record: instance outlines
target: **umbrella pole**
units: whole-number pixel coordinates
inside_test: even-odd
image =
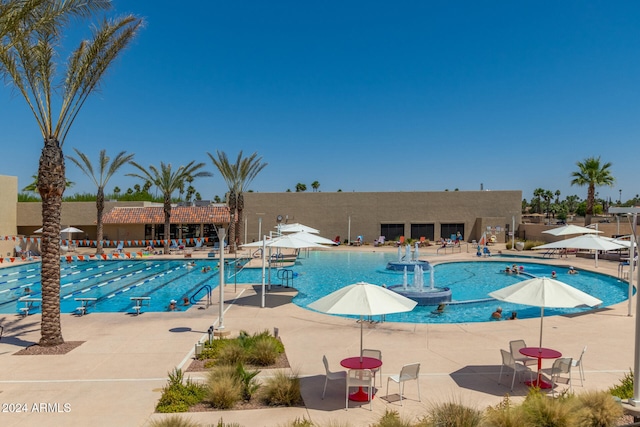
[[[539,346],[540,350],[542,347],[542,342],[543,328],[544,310],[544,306],[542,306],[541,309],[541,322],[540,331]]]
[[[364,323],[362,314],[361,316],[360,314],[360,324],[361,328],[360,339],[360,354],[359,352],[360,358],[360,362],[362,362],[363,358],[362,360],[363,341],[363,323]]]

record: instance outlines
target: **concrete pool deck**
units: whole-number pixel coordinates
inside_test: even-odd
[[[523,338],[530,345],[536,345],[539,338],[540,319],[450,325],[383,323],[365,324],[365,347],[381,349],[384,362],[372,411],[365,405],[351,403],[349,411],[344,410],[344,382],[329,382],[325,400],[320,399],[325,377],[321,357],[326,353],[332,371],[340,369],[339,360],[358,354],[360,325],[356,321],[307,311],[289,302],[296,292],[292,289],[279,289],[266,296],[267,308],[259,309],[259,297],[252,286],[238,285],[236,293],[231,285],[225,291],[226,310],[224,323],[227,330],[255,332],[277,328],[284,343],[290,365],[300,375],[305,407],[191,413],[182,415],[205,425],[217,423],[220,419],[246,426],[281,426],[296,419],[307,418],[320,425],[336,424],[366,427],[379,419],[387,409],[398,411],[404,418],[423,416],[432,403],[453,400],[479,408],[498,404],[509,390],[511,376],[503,377],[503,385],[497,384],[501,361],[499,349],[508,349],[509,340]],[[213,305],[205,309],[193,308],[185,312],[145,313],[139,316],[91,313],[85,316],[62,315],[63,335],[66,341],[85,341],[65,356],[19,356],[14,353],[39,340],[40,316],[0,315],[5,334],[0,342],[0,426],[59,426],[82,425],[105,426],[144,426],[167,415],[153,413],[169,371],[178,366],[188,366],[194,345],[218,318],[218,292],[214,290]],[[583,361],[587,380],[581,388],[577,371],[573,374],[575,391],[607,389],[619,381],[634,364],[635,317],[627,317],[627,301],[583,315],[546,317],[544,323],[544,345],[561,351],[564,356],[577,358],[586,344],[588,348]],[[397,402],[397,384],[391,383],[387,400],[386,393],[387,376],[399,373],[402,364],[421,362],[420,385],[423,402],[418,402],[415,382],[406,383],[404,407]],[[572,257],[540,261],[592,270],[617,276],[618,262],[600,261],[596,270],[593,260]],[[461,253],[434,256],[437,247],[421,248],[421,254],[431,261],[477,260],[474,247],[467,253],[464,246]],[[359,247],[338,247],[334,250],[375,251],[398,251],[390,246],[379,248],[364,245]],[[512,395],[517,400],[526,395],[527,388],[517,382]],[[195,378],[203,377],[202,373],[188,373]],[[544,361],[543,368],[549,368],[552,361]],[[18,406],[27,412],[15,412]],[[491,249],[496,254],[500,244]]]

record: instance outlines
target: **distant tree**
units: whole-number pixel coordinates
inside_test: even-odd
[[[121,191],[120,187],[116,186],[117,187],[114,187],[113,191],[116,196],[118,196]]]
[[[296,192],[303,192],[307,190],[307,188],[306,184],[301,183],[297,183],[299,184],[296,184]]]
[[[590,157],[581,162],[577,162],[578,170],[571,174],[572,178],[571,185],[588,186],[587,194],[585,216],[585,225],[590,225],[594,211],[595,201],[596,201],[595,188],[602,185],[613,186],[615,179],[612,175],[610,170],[612,163],[608,162],[601,164],[600,157]]]
[[[554,192],[556,198],[555,201],[556,204],[560,204],[560,197],[561,193],[560,190],[556,190],[555,193]]]
[[[196,163],[193,161],[184,166],[181,166],[173,170],[171,164],[160,163],[160,167],[158,168],[152,165],[147,169],[132,160],[130,164],[138,169],[141,173],[130,173],[126,175],[141,179],[144,182],[148,181],[153,183],[160,191],[163,195],[164,205],[164,249],[165,253],[169,253],[170,237],[171,197],[174,192],[178,190],[188,176],[195,178],[213,176],[210,172],[200,170],[204,165],[204,163]]]
[[[342,192],[343,190],[342,189],[338,189],[337,192]]]
[[[313,181],[311,185],[313,190],[313,192],[317,192],[319,187],[320,187],[320,183],[316,180],[317,181]]]
[[[127,195],[131,195],[135,193],[134,192],[133,189],[129,188],[128,188],[126,192]]]
[[[545,190],[541,188],[536,188],[533,193],[534,197],[532,201],[532,205],[535,209],[535,213],[541,213],[542,211],[542,201]]]
[[[214,202],[217,203],[221,203],[221,197],[220,199],[219,195],[215,195],[214,198]]]
[[[233,220],[237,211],[237,221],[233,221],[230,227],[229,239],[231,244],[231,251],[236,252],[236,236],[241,237],[243,230],[244,192],[259,173],[268,165],[262,162],[262,158],[258,156],[256,152],[252,153],[249,157],[243,158],[243,151],[240,151],[234,164],[230,163],[225,152],[217,151],[217,157],[207,153],[225,181],[229,189],[229,206]]]
[[[121,167],[133,160],[134,154],[127,154],[123,150],[112,159],[106,154],[106,150],[101,150],[99,154],[98,169],[95,170],[89,158],[83,153],[74,147],[77,157],[69,155],[69,158],[84,174],[92,180],[97,189],[96,207],[97,211],[97,239],[96,254],[103,254],[103,215],[105,199],[104,190],[108,182]]]
[[[291,192],[291,189],[287,189],[286,192]]]
[[[141,192],[141,188],[142,188],[139,184],[135,184],[133,187],[133,188],[135,192],[135,193],[139,193]]]

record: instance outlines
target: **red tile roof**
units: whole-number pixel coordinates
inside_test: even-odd
[[[230,219],[230,212],[227,206],[180,206],[171,208],[170,224],[214,224],[229,223]],[[162,206],[157,207],[116,207],[103,215],[103,224],[164,224],[164,211]]]

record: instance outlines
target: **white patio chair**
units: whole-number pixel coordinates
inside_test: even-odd
[[[569,392],[573,391],[572,390],[572,380],[571,376],[572,358],[560,358],[555,360],[552,366],[551,373],[551,387],[552,395],[555,395],[555,388],[556,384],[561,383],[566,383],[569,387]]]
[[[388,377],[387,386],[387,397],[388,393],[389,381],[393,381],[399,384],[399,392],[401,406],[404,392],[404,382],[412,380],[416,380],[418,391],[418,401],[421,401],[419,379],[420,363],[411,363],[403,366],[399,374]]]
[[[346,379],[346,402],[345,406],[347,411],[349,407],[349,391],[350,387],[367,387],[368,400],[370,404],[370,411],[372,411],[373,385],[373,372],[369,369],[350,369],[347,374]]]
[[[583,382],[585,379],[584,371],[582,361],[584,354],[587,350],[587,346],[585,346],[582,351],[579,358],[577,359],[573,359],[572,362],[572,366],[573,368],[577,367],[578,368],[581,382],[581,386],[583,386]]]
[[[498,384],[501,384],[501,379],[503,371],[505,367],[513,369],[513,374],[511,387],[511,391],[513,391],[516,376],[518,373],[527,372],[530,374],[531,380],[533,380],[532,374],[532,370],[526,366],[522,364],[516,362],[511,353],[501,348],[502,363],[500,371],[499,376]]]
[[[363,349],[362,352],[361,356],[364,357],[369,357],[377,359],[381,361],[382,361],[382,355],[381,350],[369,349]],[[381,371],[381,367],[373,369],[370,370],[373,372],[374,378],[374,388],[376,384],[376,377],[379,372],[380,375],[378,376],[382,377]]]
[[[522,355],[519,351],[522,348],[528,347],[527,346],[524,340],[513,340],[509,342],[511,355],[515,361],[525,366],[533,365],[537,365],[537,359]]]
[[[324,387],[323,390],[322,399],[324,399],[327,385],[328,381],[333,380],[340,380],[345,379],[347,374],[346,371],[339,371],[333,372],[329,370],[328,359],[327,361],[326,355],[323,355],[323,363],[325,367],[326,374]]]

